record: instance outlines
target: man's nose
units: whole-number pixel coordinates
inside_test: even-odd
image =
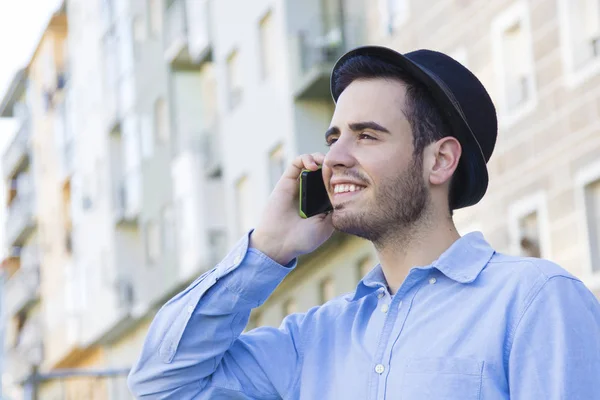
[[[329,168],[333,170],[337,167],[343,167],[348,168],[353,166],[355,162],[354,157],[352,153],[352,144],[346,139],[340,137],[336,142],[331,145],[329,151],[325,154],[324,165]]]

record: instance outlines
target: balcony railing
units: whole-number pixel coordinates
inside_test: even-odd
[[[39,297],[40,279],[40,274],[39,263],[29,265],[24,265],[7,280],[5,288],[5,302],[7,314],[12,316],[16,314],[37,301]]]
[[[117,188],[115,209],[116,213],[116,222],[119,224],[137,224],[139,214],[141,205],[141,172],[138,170],[134,170],[129,173],[122,179]]]
[[[166,60],[170,63],[174,62],[185,54],[188,40],[187,36],[186,5],[184,0],[173,0],[166,10],[165,20],[166,24],[164,32],[164,55]]]
[[[34,366],[39,366],[43,357],[43,348],[41,318],[38,314],[27,319],[18,336],[14,347],[7,349],[7,358],[5,371],[9,371],[10,378],[16,383],[24,381],[32,371]]]
[[[363,44],[366,34],[364,20],[357,18],[342,19],[341,15],[329,18],[321,16],[314,24],[308,24],[305,29],[299,30],[296,35],[292,37],[292,56],[294,67],[293,81],[296,98],[305,99],[321,99],[330,97],[329,86],[330,73],[334,63],[348,50]]]
[[[18,170],[26,165],[29,159],[29,141],[31,132],[29,119],[26,118],[22,120],[20,127],[14,138],[3,155],[2,166],[4,173],[4,178],[8,179],[14,176]]]
[[[35,196],[32,194],[22,196],[18,196],[14,198],[9,207],[6,222],[6,242],[11,246],[20,246],[35,227],[36,223],[35,214]]]
[[[193,0],[187,2],[186,7],[187,15],[189,21],[195,21],[187,26],[188,42],[189,55],[194,62],[199,63],[207,59],[211,56],[211,45],[209,11],[209,0]]]

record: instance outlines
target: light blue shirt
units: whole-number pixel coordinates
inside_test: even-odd
[[[141,354],[128,379],[129,386],[136,397],[158,399],[287,399],[318,400],[336,399],[379,400],[491,400],[502,399],[525,400],[600,400],[600,305],[591,292],[577,279],[555,264],[539,259],[513,257],[497,253],[488,245],[480,233],[472,233],[458,240],[433,265],[413,268],[395,295],[390,295],[380,266],[375,267],[357,286],[356,291],[339,297],[307,312],[287,316],[279,328],[261,327],[243,334],[251,309],[260,306],[297,263],[281,266],[255,249],[248,249],[248,236],[244,237],[224,260],[163,306],[152,323]]]

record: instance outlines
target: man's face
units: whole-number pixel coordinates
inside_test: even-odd
[[[333,224],[338,230],[377,242],[419,221],[430,202],[430,197],[423,174],[422,157],[413,157],[413,136],[409,122],[401,111],[405,109],[405,87],[401,82],[382,79],[356,80],[347,87],[339,97],[330,127],[326,134],[326,139],[330,147],[323,166],[323,176],[334,209]]]

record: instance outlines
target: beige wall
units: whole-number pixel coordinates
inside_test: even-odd
[[[56,144],[56,125],[58,116],[55,112],[56,105],[62,101],[62,94],[56,91],[50,107],[45,107],[44,94],[50,91],[54,92],[57,84],[57,73],[64,69],[66,57],[64,53],[67,31],[66,18],[63,14],[52,19],[33,56],[29,68],[32,121],[33,125],[32,143],[37,197],[38,231],[41,265],[41,294],[44,313],[45,328],[44,332],[45,354],[43,368],[48,370],[58,363],[74,349],[74,342],[70,341],[72,333],[68,331],[68,309],[72,306],[66,286],[67,278],[67,269],[72,260],[69,252],[66,247],[66,209],[63,197],[63,183],[60,179],[60,150]]]
[[[403,53],[422,48],[438,50],[457,57],[464,57],[466,65],[480,78],[497,104],[500,118],[500,126],[496,148],[489,164],[490,182],[487,194],[478,205],[456,212],[455,220],[461,233],[480,229],[496,250],[514,253],[520,251],[511,228],[511,215],[536,204],[540,205],[538,212],[540,239],[545,247],[542,256],[558,263],[579,277],[600,297],[600,275],[590,273],[585,210],[581,202],[581,176],[594,169],[600,175],[600,115],[600,73],[593,74],[575,87],[569,86],[561,38],[565,27],[558,10],[558,2],[549,0],[516,1],[494,0],[483,2],[446,0],[410,2],[408,18],[390,35],[382,32],[378,7],[368,7],[369,42],[390,46]],[[499,64],[494,57],[493,25],[507,13],[521,2],[526,4],[534,70],[536,104],[517,118],[505,117],[500,102]],[[343,248],[332,249],[307,264],[316,264],[309,270],[291,274],[277,291],[253,317],[250,326],[264,324],[277,326],[283,316],[282,309],[287,298],[295,297],[300,312],[316,304],[320,278],[324,273],[333,273],[337,286],[349,287],[343,280],[356,263],[363,246],[350,245]],[[300,268],[309,268],[301,263]]]

